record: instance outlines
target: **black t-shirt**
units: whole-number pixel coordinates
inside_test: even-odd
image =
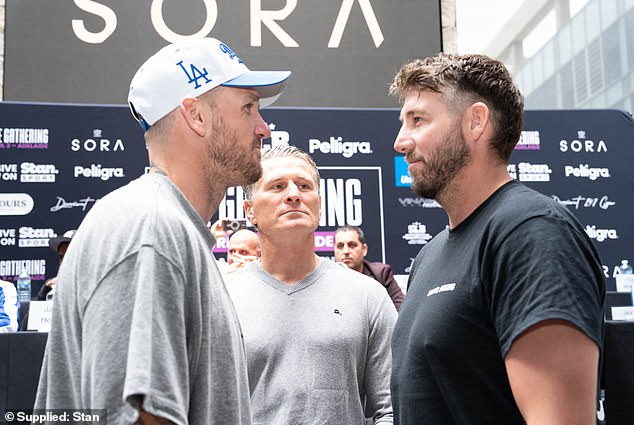
[[[605,287],[601,263],[598,254],[581,226],[571,213],[551,199],[513,180],[499,189],[455,229],[443,231],[421,250],[412,267],[407,295],[401,309],[392,340],[393,364],[391,388],[396,424],[498,424],[511,425],[524,423],[511,391],[503,360],[515,338],[531,326],[546,319],[563,319],[573,324],[601,346]]]

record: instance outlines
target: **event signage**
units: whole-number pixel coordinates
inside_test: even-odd
[[[128,85],[139,66],[152,54],[167,44],[192,37],[215,37],[227,43],[251,69],[268,70],[288,69],[293,71],[292,82],[278,102],[277,106],[342,107],[396,107],[396,100],[387,96],[387,87],[397,69],[412,58],[434,55],[442,50],[441,35],[440,1],[344,0],[319,1],[277,0],[151,0],[141,1],[119,0],[85,0],[63,1],[39,0],[7,0],[5,14],[4,76],[4,101],[23,101],[110,104],[126,104]]]
[[[145,173],[148,165],[143,133],[126,106],[107,106],[0,102],[0,106],[0,186],[0,279],[15,281],[23,265],[34,275],[34,293],[43,280],[57,273],[57,257],[46,245],[49,238],[79,226],[86,213],[106,194]],[[448,224],[446,213],[436,201],[417,197],[411,190],[411,182],[403,157],[393,150],[393,143],[400,126],[398,109],[267,108],[261,112],[271,129],[271,137],[262,142],[263,151],[278,145],[291,144],[311,153],[320,170],[321,217],[315,239],[315,250],[319,255],[333,257],[335,228],[347,224],[364,229],[369,247],[368,259],[390,263],[397,274],[407,274],[417,253]],[[507,168],[511,176],[555,200],[575,214],[601,255],[609,289],[614,290],[624,264],[634,264],[634,227],[630,225],[634,204],[630,189],[634,178],[633,157],[634,123],[629,114],[615,110],[580,110],[576,111],[526,111],[524,131]],[[220,218],[244,219],[242,187],[231,187],[227,192],[212,220]],[[222,240],[215,255],[222,257],[226,249]]]

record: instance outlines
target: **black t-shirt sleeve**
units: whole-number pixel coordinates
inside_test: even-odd
[[[583,230],[561,217],[551,216],[539,216],[528,219],[514,229],[503,239],[489,269],[492,276],[484,282],[490,282],[489,293],[490,311],[500,342],[502,356],[506,356],[515,338],[535,324],[548,319],[562,319],[574,325],[600,346],[603,315],[603,275],[601,263],[595,250]]]

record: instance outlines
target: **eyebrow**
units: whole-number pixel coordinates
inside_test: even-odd
[[[399,121],[403,122],[403,120],[412,116],[416,115],[429,116],[429,113],[427,112],[423,109],[415,107],[415,108],[410,109],[403,115],[402,113],[399,117]]]
[[[259,94],[256,92],[247,92],[247,94],[246,103],[259,102],[260,98]]]

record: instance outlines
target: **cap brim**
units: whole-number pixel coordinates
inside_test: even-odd
[[[258,93],[260,97],[260,107],[264,108],[274,103],[279,97],[285,89],[287,82],[291,75],[291,71],[250,71],[220,85],[232,87],[245,87],[254,88]]]
[[[59,250],[59,246],[64,243],[70,243],[71,239],[71,238],[70,238],[62,236],[58,237],[49,239],[48,246],[49,244],[50,249],[56,252]]]

